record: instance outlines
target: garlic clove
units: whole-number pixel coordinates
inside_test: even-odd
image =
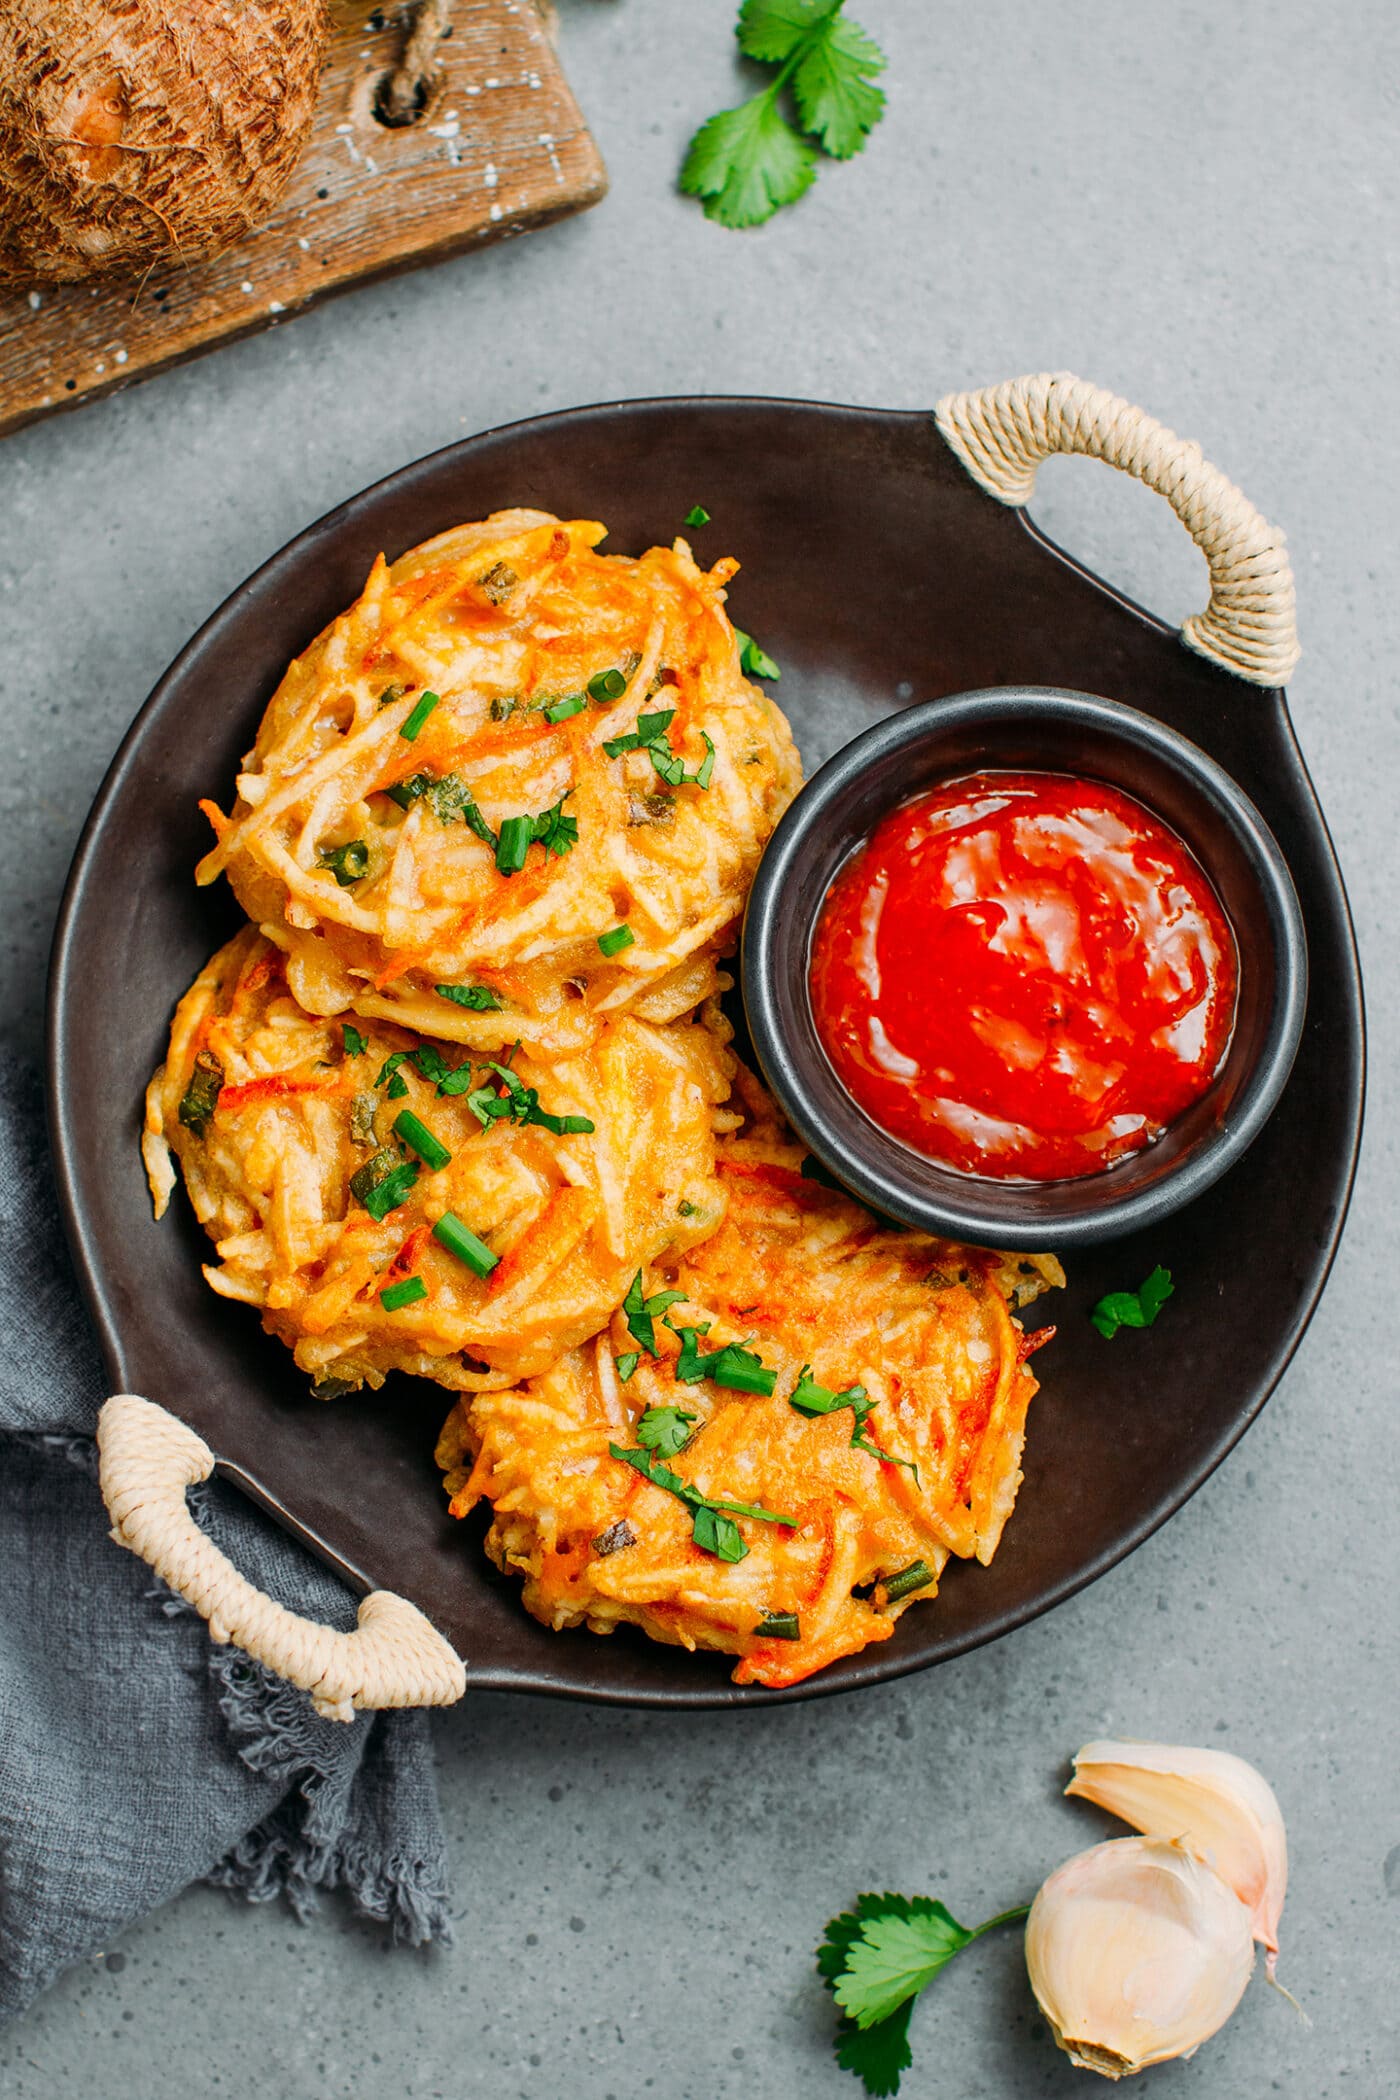
[[[1178,1839],[1224,1879],[1251,1913],[1254,1937],[1267,1949],[1269,1976],[1273,1976],[1278,1954],[1278,1927],[1287,1885],[1286,1836],[1279,1803],[1264,1777],[1244,1760],[1225,1751],[1124,1740],[1103,1740],[1084,1745],[1074,1759],[1075,1775],[1065,1793],[1093,1801],[1150,1836]]]
[[[1027,1920],[1025,1949],[1031,1985],[1058,2045],[1077,2065],[1113,2079],[1135,2074],[1149,2065],[1190,2055],[1223,2025],[1239,2003],[1255,1961],[1249,1911],[1222,1879],[1181,1845],[1156,1838],[1138,1837],[1108,1841],[1069,1860],[1042,1884]]]

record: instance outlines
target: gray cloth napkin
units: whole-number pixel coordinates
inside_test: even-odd
[[[362,1715],[349,1725],[319,1719],[307,1698],[230,1648],[215,1647],[198,1617],[110,1537],[96,1479],[93,1428],[107,1387],[63,1243],[49,1169],[40,1089],[32,1076],[0,1065],[0,2019],[22,2008],[60,1972],[197,1878],[264,1900],[281,1895],[304,1917],[321,1889],[345,1888],[358,1910],[409,1943],[450,1939],[446,1862],[426,1713]],[[233,1490],[213,1480],[190,1497],[198,1519],[250,1578],[299,1611],[342,1627],[354,1625],[354,1601],[339,1583]]]

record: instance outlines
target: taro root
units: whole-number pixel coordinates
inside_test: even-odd
[[[57,0],[39,6],[0,0],[0,276],[24,283],[77,280],[99,273],[201,262],[242,240],[276,205],[305,142],[314,108],[325,33],[323,0]]]

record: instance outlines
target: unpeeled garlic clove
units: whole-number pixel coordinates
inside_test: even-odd
[[[1238,2004],[1254,1966],[1254,1948],[1248,1909],[1217,1874],[1178,1843],[1139,1836],[1109,1841],[1066,1861],[1040,1888],[1027,1921],[1025,1947],[1031,1986],[1058,2043],[1075,2064],[1116,2080],[1153,2064],[1190,2055],[1223,2025]]]
[[[1094,1801],[1149,1836],[1177,1839],[1221,1876],[1250,1912],[1254,1936],[1266,1949],[1269,1975],[1273,1976],[1278,1954],[1278,1927],[1287,1885],[1286,1835],[1278,1801],[1265,1779],[1243,1759],[1225,1751],[1124,1740],[1103,1740],[1084,1745],[1074,1759],[1075,1775],[1065,1793]]]

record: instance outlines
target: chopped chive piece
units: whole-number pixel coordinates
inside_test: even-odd
[[[587,704],[586,694],[576,693],[564,697],[541,710],[545,719],[553,724],[558,724],[583,711]]]
[[[711,522],[711,515],[703,506],[696,504],[686,515],[683,521],[684,525],[689,528],[700,528]]]
[[[343,1024],[342,1034],[345,1054],[350,1057],[359,1057],[366,1053],[369,1046],[365,1037],[351,1024]]]
[[[735,627],[733,631],[739,647],[741,669],[748,675],[777,681],[781,676],[780,668],[754,640],[752,636]]]
[[[331,872],[338,886],[349,887],[364,876],[369,863],[369,850],[364,840],[357,839],[321,852],[318,858],[318,867]]]
[[[597,937],[597,945],[604,957],[611,957],[634,944],[635,936],[630,926],[624,923]]]
[[[200,1050],[195,1056],[192,1076],[179,1105],[177,1120],[197,1137],[203,1137],[212,1118],[224,1081],[224,1072],[221,1062],[208,1050]]]
[[[427,1286],[420,1276],[412,1275],[388,1287],[380,1293],[380,1305],[387,1311],[392,1311],[424,1299],[427,1295]]]
[[[378,698],[377,707],[380,710],[394,703],[405,696],[408,687],[401,683],[391,683],[382,690]]]
[[[934,1573],[923,1560],[919,1558],[885,1581],[882,1586],[887,1601],[894,1602],[931,1585],[935,1579]]]
[[[440,696],[430,691],[424,691],[421,695],[399,730],[400,737],[409,742],[415,741],[432,713],[440,703]]]
[[[678,1215],[685,1218],[689,1218],[697,1214],[697,1206],[688,1200],[682,1199],[677,1206]]]
[[[395,1119],[393,1127],[396,1134],[414,1151],[432,1171],[439,1171],[450,1163],[452,1155],[411,1110],[401,1110]]]
[[[769,1612],[754,1629],[755,1636],[760,1638],[796,1641],[801,1638],[798,1615],[794,1613]]]
[[[433,1228],[433,1237],[452,1254],[481,1278],[487,1278],[498,1264],[500,1258],[450,1211],[442,1215]]]
[[[510,876],[523,869],[530,845],[534,838],[534,820],[528,816],[518,815],[502,820],[499,831],[495,858],[497,870],[503,875]]]
[[[391,1148],[383,1148],[363,1164],[350,1179],[350,1191],[375,1221],[380,1221],[407,1200],[418,1178],[419,1168],[415,1161],[401,1161]]]
[[[640,1354],[636,1352],[626,1352],[616,1358],[615,1365],[620,1382],[627,1383],[633,1376],[640,1362]]]
[[[608,704],[620,698],[626,690],[628,681],[623,671],[615,667],[601,671],[587,681],[587,694],[597,703]]]
[[[1175,1292],[1170,1272],[1158,1264],[1147,1278],[1138,1292],[1117,1292],[1106,1295],[1091,1309],[1090,1320],[1104,1337],[1111,1340],[1120,1327],[1143,1328],[1153,1325],[1166,1300]]]
[[[387,788],[382,791],[403,809],[408,810],[412,803],[427,794],[436,785],[435,776],[425,771],[421,771]]]
[[[465,986],[461,985],[437,984],[434,989],[438,996],[465,1009],[478,1012],[500,1011],[501,1001],[497,993],[486,985],[476,984]]]

